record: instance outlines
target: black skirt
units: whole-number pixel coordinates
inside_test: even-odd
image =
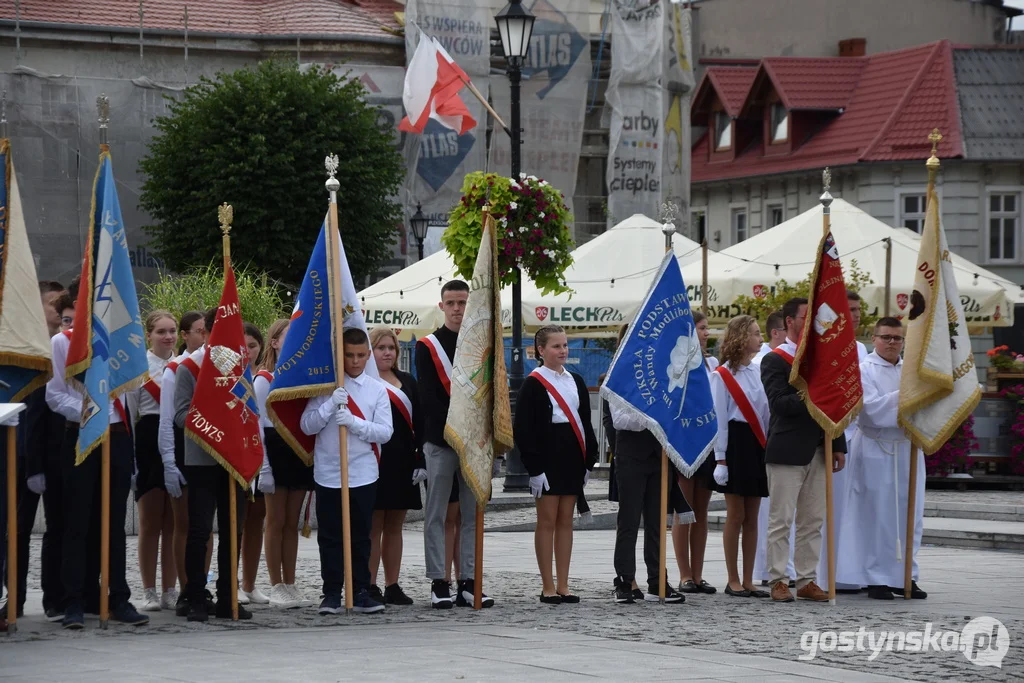
[[[419,485],[412,485],[412,477],[416,462],[416,454],[407,448],[386,443],[381,449],[375,504],[374,510],[422,510]],[[452,478],[457,486],[458,478]]]
[[[144,415],[135,425],[135,456],[137,476],[135,497],[136,501],[149,491],[156,489],[165,490],[164,485],[163,463],[160,455],[158,442],[159,422],[159,415]]]
[[[550,436],[544,473],[551,489],[544,491],[544,495],[577,495],[582,493],[584,474],[587,468],[574,430],[569,423],[558,423],[550,425]]]
[[[733,420],[728,423],[728,445],[726,455],[726,462],[729,472],[728,482],[724,487],[719,485],[712,480],[712,489],[721,493],[751,497],[768,497],[768,491],[766,470],[764,462],[764,450],[747,422]],[[710,462],[715,463],[714,457],[709,457]]]
[[[263,432],[270,466],[275,482],[275,488],[309,491],[313,490],[313,468],[306,465],[284,440],[274,427],[264,427]]]
[[[690,478],[696,485],[712,491],[716,490],[713,475],[716,463],[715,462],[714,453],[710,453],[705,459],[694,474]]]

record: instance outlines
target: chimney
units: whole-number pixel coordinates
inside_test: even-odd
[[[839,41],[839,57],[860,57],[865,56],[866,50],[866,38],[850,38]]]

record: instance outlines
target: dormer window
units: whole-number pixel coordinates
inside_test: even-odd
[[[733,122],[731,117],[725,111],[719,111],[715,113],[714,121],[715,151],[729,150],[732,146]]]
[[[782,102],[775,102],[770,105],[770,117],[769,122],[770,140],[772,144],[781,143],[786,142],[789,138],[789,119],[788,112],[785,106]]]

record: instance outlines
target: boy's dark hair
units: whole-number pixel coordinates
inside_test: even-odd
[[[782,309],[784,320],[791,318],[796,318],[800,306],[808,303],[808,299],[801,297],[794,297],[785,302]]]
[[[462,291],[469,292],[470,288],[467,282],[460,280],[450,280],[444,284],[441,290],[441,298],[443,298],[446,292],[453,291]]]
[[[52,307],[54,308],[58,315],[61,315],[66,308],[75,309],[75,299],[66,291],[52,302]]]
[[[883,317],[877,321],[874,328],[874,332],[877,333],[880,328],[885,327],[902,328],[902,324],[901,321],[894,317]]]
[[[343,341],[345,345],[364,345],[369,346],[369,340],[366,334],[363,330],[356,328],[346,328],[343,333]]]
[[[213,328],[217,315],[218,311],[218,307],[213,307],[205,312],[205,318],[204,322],[208,335],[212,332]]]
[[[785,317],[781,311],[772,312],[767,318],[765,326],[766,328],[766,332],[770,335],[771,331],[778,329],[785,330]]]
[[[848,289],[847,292],[847,297],[848,301],[861,301],[860,295],[856,292],[852,290]]]
[[[53,280],[41,280],[38,282],[40,295],[56,292],[64,292],[65,288],[61,283]]]
[[[80,284],[81,279],[81,275],[76,275],[68,285],[67,290],[72,299],[77,300],[78,292]]]

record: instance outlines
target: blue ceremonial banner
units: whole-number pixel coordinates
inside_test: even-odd
[[[696,330],[680,269],[671,251],[665,258],[651,288],[614,357],[601,392],[612,408],[628,411],[658,438],[676,468],[685,476],[692,476],[711,451],[717,431],[717,422],[710,386],[710,378]]]
[[[266,402],[268,415],[282,437],[307,465],[312,465],[315,437],[304,434],[300,427],[301,415],[309,398],[332,393],[338,384],[333,354],[334,324],[331,314],[331,274],[336,267],[340,269],[343,327],[355,327],[367,331],[341,239],[338,235],[339,263],[332,263],[325,219],[310,259],[306,274],[300,288],[288,330],[281,347],[278,363]],[[376,377],[378,373],[372,355],[364,371]]]
[[[20,402],[30,393],[47,382],[52,373],[50,341],[39,293],[34,262],[29,244],[9,142],[5,137],[0,142],[0,382],[0,403]]]
[[[76,465],[81,463],[103,439],[109,424],[108,402],[143,384],[148,375],[145,341],[121,211],[119,205],[109,152],[103,151],[100,156],[94,187],[89,230],[70,346],[66,362],[66,377],[84,396],[76,454]]]

